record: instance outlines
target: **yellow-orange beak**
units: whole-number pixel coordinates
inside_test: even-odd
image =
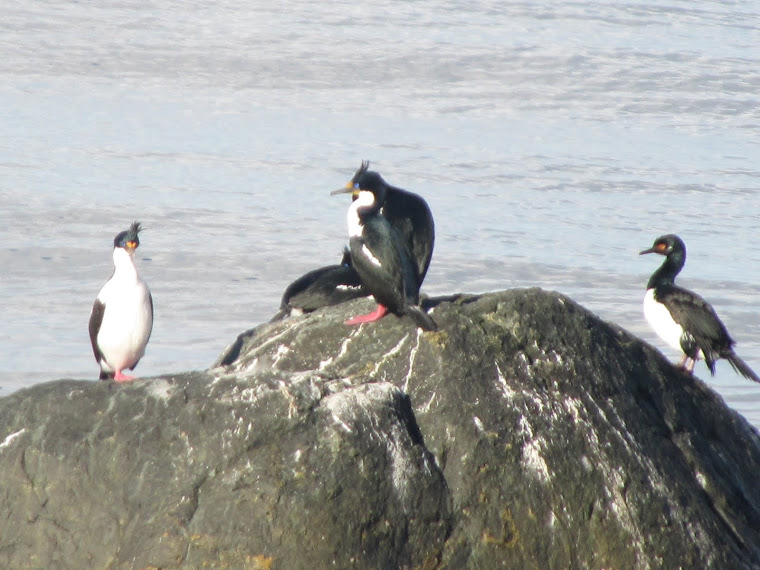
[[[354,200],[359,196],[360,189],[354,185],[352,181],[348,181],[343,188],[338,189],[331,192],[331,195],[351,193]]]
[[[652,253],[664,254],[667,248],[668,247],[664,244],[661,243],[648,249],[642,251],[638,254],[640,255]]]

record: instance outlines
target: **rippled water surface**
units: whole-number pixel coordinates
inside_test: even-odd
[[[676,232],[686,241],[690,254],[680,282],[711,300],[738,342],[737,352],[760,371],[760,248],[754,232],[760,220],[760,5],[754,2],[570,3],[469,2],[289,3],[286,10],[266,2],[61,2],[21,0],[0,7],[0,305],[0,394],[59,377],[95,378],[97,373],[86,332],[91,301],[110,274],[112,237],[136,218],[144,223],[139,265],[152,290],[157,310],[153,336],[137,372],[146,375],[207,367],[238,333],[272,317],[286,284],[312,268],[337,262],[346,239],[346,198],[328,196],[367,158],[389,182],[423,194],[433,208],[438,232],[435,255],[423,290],[430,295],[535,286],[558,290],[676,357],[649,331],[640,309],[645,283],[660,260],[636,255],[660,234]],[[760,388],[720,362],[715,379],[700,365],[698,373],[753,423],[760,427]]]

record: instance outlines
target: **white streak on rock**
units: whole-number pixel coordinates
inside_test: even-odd
[[[356,336],[358,332],[358,329],[355,329],[350,335],[345,338],[341,345],[340,349],[337,355],[330,356],[324,360],[319,363],[318,370],[323,371],[326,367],[342,357],[347,353],[348,347],[351,342]]]
[[[396,354],[400,352],[403,345],[409,336],[408,332],[407,334],[402,337],[400,341],[377,362],[370,376],[374,378],[375,375],[383,364],[392,357]]]
[[[282,332],[270,338],[256,347],[255,351],[257,355],[253,362],[249,363],[245,368],[247,370],[251,370],[255,368],[258,361],[258,355],[262,354],[267,347],[278,342],[283,337],[299,326],[300,321],[294,321],[282,331]]]
[[[174,388],[168,381],[161,379],[151,381],[148,385],[147,393],[154,398],[161,400],[165,402],[173,395]]]
[[[437,396],[436,392],[433,392],[430,398],[427,403],[424,404],[420,409],[421,412],[425,413],[429,412],[433,403]]]
[[[281,359],[291,351],[290,347],[283,345],[278,346],[278,347],[271,366],[276,366]]]
[[[546,446],[545,441],[542,437],[535,437],[533,428],[523,415],[519,422],[520,431],[524,438],[524,442],[522,448],[522,459],[523,465],[541,481],[545,483],[549,482],[551,478],[548,466],[543,456],[543,452]]]
[[[517,392],[509,387],[503,374],[495,360],[494,363],[496,368],[497,376],[497,387],[504,398],[509,401],[513,400]]]
[[[413,372],[413,367],[416,356],[419,349],[420,339],[423,332],[421,328],[416,328],[416,337],[414,346],[410,349],[409,364],[408,371],[405,378],[403,385],[403,391],[408,393],[408,384]]]
[[[533,440],[526,441],[522,447],[523,463],[538,479],[545,483],[550,482],[550,474],[548,466],[542,455],[544,445],[544,441],[541,437]]]
[[[0,449],[8,447],[15,439],[26,431],[26,428],[23,428],[20,430],[12,433],[7,436],[0,445]]]

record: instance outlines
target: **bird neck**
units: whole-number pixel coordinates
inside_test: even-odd
[[[114,271],[114,277],[121,280],[127,279],[136,281],[140,279],[133,259],[133,255],[123,248],[115,247],[113,251]]]
[[[673,285],[675,278],[679,273],[685,264],[685,254],[678,252],[672,252],[667,256],[662,264],[652,275],[646,288],[651,289],[663,285]]]
[[[361,236],[363,226],[367,219],[378,214],[383,202],[377,199],[375,195],[369,191],[360,191],[356,200],[354,200],[349,208],[347,216],[349,236]]]

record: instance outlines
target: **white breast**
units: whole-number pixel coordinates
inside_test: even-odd
[[[677,323],[673,319],[668,309],[662,304],[654,300],[654,289],[648,289],[645,295],[643,305],[645,316],[650,325],[660,338],[673,348],[682,353],[680,341],[683,334],[683,328]]]
[[[107,361],[100,365],[106,370],[114,371],[132,367],[143,355],[152,329],[153,319],[149,290],[146,284],[139,276],[130,261],[130,267],[125,267],[122,259],[122,267],[117,263],[115,275],[104,285],[97,298],[105,305],[103,319],[97,337],[97,345]]]
[[[374,193],[367,191],[360,191],[356,200],[354,200],[348,210],[347,217],[349,236],[354,237],[361,236],[363,228],[358,212],[359,207],[371,206],[374,202]]]

